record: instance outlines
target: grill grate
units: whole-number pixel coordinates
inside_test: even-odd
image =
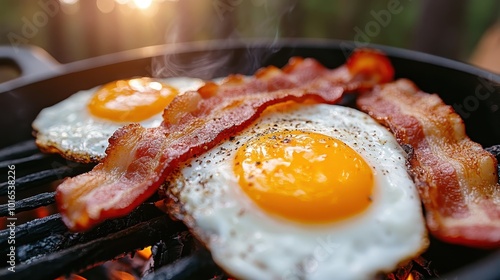
[[[67,161],[58,156],[41,154],[33,141],[27,141],[0,150],[0,170],[7,175],[8,165],[16,164],[16,191],[15,212],[19,222],[15,229],[16,262],[15,273],[9,271],[6,263],[1,264],[0,279],[52,279],[73,273],[86,273],[89,269],[109,260],[120,258],[148,246],[153,246],[152,267],[145,274],[145,279],[160,279],[167,276],[171,279],[188,279],[194,277],[225,279],[221,271],[213,262],[209,252],[197,244],[182,223],[172,221],[153,204],[156,197],[140,206],[127,216],[105,222],[88,232],[76,233],[69,232],[57,212],[41,218],[30,218],[30,213],[41,207],[54,207],[54,188],[59,180],[67,176],[74,176],[91,169],[93,165],[76,163]],[[8,182],[3,182],[0,186],[1,203],[0,213],[4,222],[9,214],[7,198]],[[5,255],[9,253],[10,247],[8,243],[10,232],[8,228],[0,231],[0,253]]]
[[[7,270],[8,264],[4,262],[0,266],[0,279],[52,279],[74,273],[86,276],[90,279],[110,278],[105,263],[109,260],[121,260],[140,249],[148,246],[152,247],[151,267],[137,275],[145,279],[214,279],[223,280],[228,278],[213,261],[209,252],[194,239],[182,223],[173,221],[155,206],[158,196],[154,196],[125,217],[106,221],[92,230],[82,233],[69,232],[54,207],[55,185],[66,176],[74,176],[91,169],[93,165],[76,163],[65,160],[58,156],[41,154],[33,141],[26,141],[0,150],[0,170],[6,175],[10,164],[16,163],[16,194],[15,211],[19,221],[15,229],[16,262],[15,273]],[[428,266],[431,262],[415,261],[393,273],[379,279],[404,279],[411,269],[413,276],[424,278],[437,276],[434,267],[440,267],[438,270],[451,271],[491,255],[492,259],[487,262],[494,264],[497,259],[495,252],[460,247],[441,243],[431,238],[432,245],[420,260],[432,260],[433,267]],[[0,208],[1,220],[5,223],[9,213],[7,200],[8,182],[3,182],[0,186]],[[9,241],[10,229],[0,230],[0,254],[6,255],[9,251]],[[52,213],[46,216],[33,218],[33,213],[42,208],[52,208]],[[487,148],[494,156],[500,157],[500,146]],[[457,255],[464,256],[460,261],[449,262],[450,258]]]

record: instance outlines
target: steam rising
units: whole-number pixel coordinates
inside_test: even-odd
[[[232,73],[252,74],[257,68],[262,67],[262,62],[271,54],[279,50],[278,41],[281,36],[280,31],[281,20],[294,9],[296,1],[248,0],[216,0],[206,1],[185,0],[177,2],[175,15],[167,29],[165,44],[178,45],[181,51],[184,43],[196,41],[196,45],[207,51],[182,53],[169,54],[152,59],[152,76],[157,77],[186,76],[207,79],[223,76]],[[264,38],[266,43],[262,49],[249,48],[251,40],[262,41]],[[238,42],[247,47],[234,50],[231,45]],[[198,5],[197,12],[193,12],[193,5]],[[204,7],[199,7],[202,3],[206,3]]]

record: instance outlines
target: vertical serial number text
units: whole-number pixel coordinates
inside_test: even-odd
[[[16,174],[15,165],[8,165],[7,178],[7,192],[8,200],[7,204],[8,208],[7,227],[9,231],[8,242],[9,246],[7,256],[7,264],[9,265],[8,270],[15,273],[16,259],[16,225],[17,217],[15,217],[15,213],[16,207],[15,203],[16,201]]]

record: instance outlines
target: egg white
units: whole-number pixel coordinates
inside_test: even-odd
[[[347,107],[327,105],[306,105],[288,104],[268,109],[258,121],[232,139],[225,141],[214,148],[184,164],[166,180],[167,191],[170,198],[167,203],[172,216],[185,222],[194,234],[209,248],[216,263],[232,276],[244,279],[372,279],[378,272],[391,272],[402,262],[409,260],[423,251],[428,245],[427,235],[417,190],[405,167],[406,155],[390,133],[366,114]],[[233,171],[234,156],[240,146],[257,135],[287,129],[321,133],[341,140],[359,153],[373,169],[375,186],[372,203],[366,211],[348,219],[332,223],[319,225],[301,224],[271,215],[262,210],[243,192]]]
[[[88,102],[99,87],[94,88],[77,92],[66,99],[50,107],[45,108],[41,111],[32,124],[32,126],[36,133],[36,140],[41,149],[47,151],[60,153],[70,159],[84,162],[101,160],[105,155],[105,150],[108,145],[108,140],[117,129],[129,123],[126,122],[116,122],[94,116],[88,111],[87,106]],[[172,77],[159,80],[177,89],[180,94],[189,90],[196,90],[205,83],[201,79],[181,77]],[[162,112],[157,114],[143,121],[139,122],[143,127],[155,127],[160,125],[162,121]]]

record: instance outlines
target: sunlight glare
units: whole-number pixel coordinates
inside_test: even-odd
[[[134,3],[139,9],[144,10],[150,7],[152,3],[152,0],[135,0],[133,1]]]
[[[63,4],[72,5],[77,3],[79,1],[77,0],[61,0],[59,1]]]

